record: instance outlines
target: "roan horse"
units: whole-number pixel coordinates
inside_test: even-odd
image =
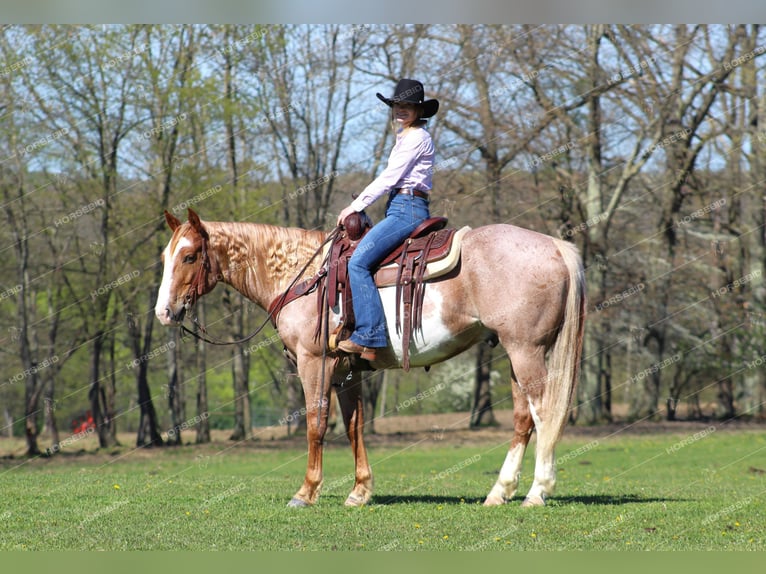
[[[534,481],[522,504],[528,506],[542,505],[553,490],[556,477],[554,451],[567,420],[570,402],[577,383],[585,316],[585,289],[583,265],[575,247],[565,241],[510,225],[498,224],[471,229],[463,237],[461,261],[451,273],[426,283],[421,332],[412,338],[410,349],[411,367],[426,367],[452,357],[485,339],[496,337],[510,358],[515,431],[497,480],[483,504],[496,506],[509,501],[517,491],[523,455],[533,430],[537,433]],[[155,310],[158,319],[165,325],[179,325],[198,297],[210,292],[219,281],[229,285],[266,310],[283,292],[328,236],[324,232],[252,223],[202,221],[191,208],[184,223],[166,211],[165,216],[173,234],[163,253],[164,270]],[[360,372],[351,369],[343,353],[323,358],[322,345],[315,340],[313,327],[317,317],[317,292],[289,303],[277,316],[277,329],[287,352],[294,357],[305,395],[307,416],[308,462],[304,482],[288,505],[307,506],[317,502],[323,479],[322,460],[331,384],[343,387],[337,394],[355,460],[355,484],[344,504],[358,507],[371,501],[373,478],[363,439],[364,422]],[[378,357],[374,368],[397,368],[401,366],[401,340],[393,326],[394,287],[380,289],[389,325],[389,349]],[[320,262],[307,271],[314,274]]]

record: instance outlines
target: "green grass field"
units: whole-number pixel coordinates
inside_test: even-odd
[[[761,430],[708,430],[703,426],[698,430],[647,435],[565,436],[558,449],[559,477],[557,492],[545,508],[521,509],[520,498],[503,507],[485,508],[480,504],[496,478],[508,444],[492,438],[483,444],[479,433],[472,445],[453,445],[447,435],[441,440],[414,438],[369,447],[376,481],[376,497],[368,507],[348,509],[341,506],[352,485],[351,451],[339,442],[326,449],[324,491],[318,506],[308,509],[287,509],[286,504],[302,481],[306,458],[303,443],[296,439],[243,445],[219,444],[137,451],[122,446],[109,453],[62,454],[49,460],[3,459],[0,464],[3,488],[0,492],[0,550],[406,550],[766,550],[766,434]],[[531,486],[533,443],[525,461],[520,496]]]

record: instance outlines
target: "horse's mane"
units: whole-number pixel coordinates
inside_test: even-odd
[[[202,222],[210,235],[211,244],[214,248],[218,247],[228,252],[231,266],[256,267],[258,278],[270,282],[280,282],[285,279],[291,279],[304,264],[313,256],[328,234],[324,231],[308,230],[295,227],[283,227],[267,224],[243,222]],[[322,257],[316,257],[306,272],[306,278],[312,275],[318,270]]]

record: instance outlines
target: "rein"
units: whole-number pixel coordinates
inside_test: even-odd
[[[337,226],[328,235],[291,282],[285,291],[272,304],[266,318],[256,330],[247,336],[238,340],[228,341],[215,340],[191,330],[181,323],[180,328],[182,334],[187,333],[197,339],[213,345],[232,345],[245,343],[260,333],[271,320],[276,325],[275,317],[281,309],[290,291],[304,274],[313,261],[322,251],[326,245],[336,239],[342,227]],[[185,308],[189,311],[202,293],[205,283],[206,276],[210,273],[212,266],[207,247],[208,238],[203,234],[201,252],[202,264],[185,297]],[[207,330],[199,321],[195,313],[192,319],[193,324],[203,333],[207,336]]]

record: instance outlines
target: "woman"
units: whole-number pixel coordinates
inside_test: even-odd
[[[391,108],[391,120],[396,133],[396,140],[385,169],[356,199],[339,214],[337,224],[341,226],[349,214],[362,211],[383,195],[388,193],[388,199],[385,218],[373,227],[360,242],[349,261],[348,273],[352,291],[355,328],[349,339],[339,342],[338,349],[347,353],[356,354],[369,361],[375,360],[375,349],[387,346],[386,320],[379,294],[371,274],[383,258],[396,248],[421,223],[430,216],[429,205],[434,156],[434,148],[430,134],[425,128],[427,119],[438,111],[439,103],[436,99],[425,100],[422,82],[410,79],[402,79],[397,84],[392,98],[386,98],[377,92],[376,96]]]

